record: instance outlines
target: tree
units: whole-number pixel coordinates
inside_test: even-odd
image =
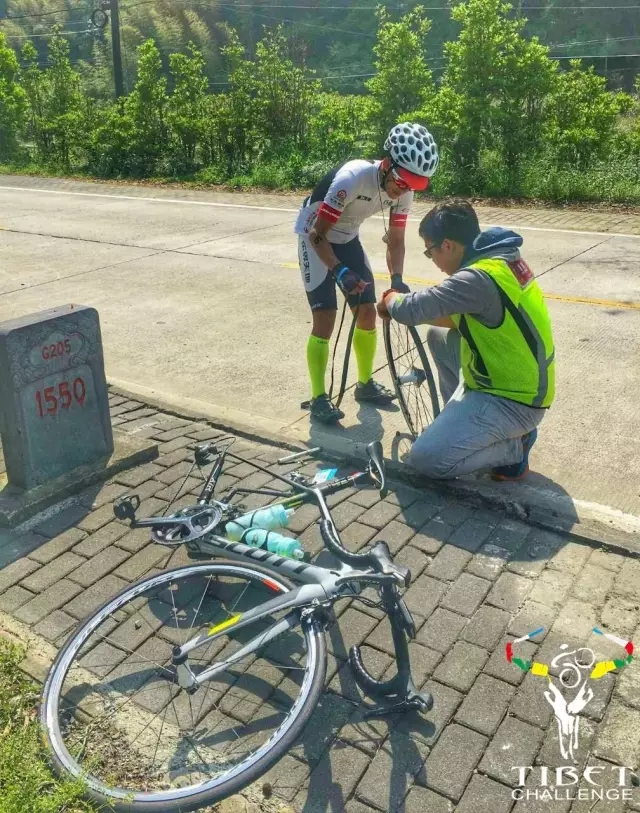
[[[51,136],[47,123],[48,90],[44,72],[38,68],[38,54],[31,41],[27,41],[22,48],[21,55],[24,65],[21,78],[28,102],[26,129],[25,134],[27,142],[34,146],[38,158],[47,162],[51,156]]]
[[[174,138],[174,148],[176,156],[173,168],[179,172],[191,171],[195,165],[196,149],[204,131],[205,101],[208,82],[203,72],[205,63],[201,52],[191,42],[188,47],[189,54],[171,54],[169,59],[171,76],[173,81],[173,92],[169,98],[167,106],[167,122]]]
[[[207,159],[209,163],[220,162],[227,173],[230,173],[247,162],[254,151],[254,131],[255,119],[253,63],[247,59],[245,49],[241,43],[236,31],[232,28],[224,26],[227,42],[221,50],[229,82],[229,89],[227,93],[209,96],[206,101],[206,137]]]
[[[81,91],[80,77],[72,68],[69,57],[69,44],[59,33],[60,27],[56,26],[47,50],[48,66],[41,70],[37,64],[38,54],[31,41],[24,44],[21,57],[26,64],[22,74],[22,83],[28,100],[27,135],[34,145],[39,159],[66,169],[70,168],[74,153],[83,148],[86,131],[86,101]]]
[[[309,132],[307,143],[310,157],[323,161],[334,163],[344,161],[359,154],[364,154],[364,143],[370,139],[369,123],[371,119],[370,107],[371,101],[368,96],[342,95],[335,93],[323,93],[317,95],[308,128]]]
[[[580,60],[570,60],[570,70],[559,75],[554,91],[549,98],[548,111],[547,138],[560,162],[584,167],[595,157],[601,157],[610,146],[615,134],[618,116],[633,106],[633,98],[621,92],[608,92],[606,86],[606,79],[595,74],[592,66],[583,70]]]
[[[18,78],[19,69],[18,62],[15,52],[7,46],[4,34],[0,32],[0,160],[10,160],[16,156],[18,149],[18,138],[25,121],[28,102],[26,93],[19,83]]]
[[[280,25],[271,30],[266,29],[264,37],[257,45],[253,76],[256,120],[255,125],[259,139],[266,150],[273,153],[302,146],[307,133],[307,124],[314,97],[320,90],[320,83],[313,79],[313,73],[304,67],[297,67],[289,55],[287,40]]]
[[[506,16],[511,6],[501,0],[469,0],[454,7],[451,16],[462,26],[458,39],[444,45],[448,62],[438,100],[438,115],[442,124],[443,134],[453,162],[460,171],[473,172],[478,166],[481,149],[497,150],[509,169],[513,169],[522,156],[536,151],[541,146],[545,113],[545,99],[554,86],[558,63],[549,60],[548,49],[535,39],[529,41],[520,35],[526,21],[522,19],[510,20]]]
[[[435,96],[435,90],[431,72],[427,66],[425,59],[424,41],[431,27],[431,22],[427,19],[423,6],[417,6],[396,22],[392,22],[385,7],[380,5],[377,12],[379,25],[376,45],[374,46],[376,75],[365,83],[371,95],[371,123],[375,133],[376,148],[381,148],[388,131],[411,112],[430,108]]]
[[[141,176],[154,174],[165,155],[168,143],[168,134],[166,122],[167,94],[167,78],[163,75],[160,54],[153,40],[148,40],[138,48],[138,57],[137,80],[133,90],[124,102],[124,112],[129,121],[126,126],[131,127],[130,158],[130,171]]]
[[[55,161],[66,169],[70,168],[72,151],[83,146],[85,133],[85,99],[81,91],[80,77],[72,68],[69,57],[70,49],[69,44],[64,37],[55,35],[51,40],[48,49],[49,68],[45,71],[46,87],[48,94],[48,127],[52,137],[53,157]]]

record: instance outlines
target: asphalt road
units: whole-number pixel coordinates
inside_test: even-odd
[[[230,195],[8,177],[0,178],[0,321],[68,302],[95,306],[100,315],[108,376],[141,392],[152,392],[174,402],[196,403],[272,428],[296,426],[299,436],[309,436],[307,413],[301,412],[299,402],[308,396],[305,348],[311,318],[299,277],[295,236],[291,229],[299,199],[244,195],[240,204]],[[514,224],[525,238],[523,252],[549,298],[557,345],[557,400],[544,422],[531,460],[537,473],[527,488],[565,493],[583,504],[595,503],[606,512],[640,516],[640,436],[638,430],[640,375],[640,236]],[[343,437],[362,441],[381,436],[388,450],[403,425],[399,412],[358,411],[348,392]],[[414,288],[439,281],[439,272],[423,255],[415,218],[409,222],[405,274]],[[382,221],[374,218],[365,224],[361,236],[382,286],[386,277]],[[378,353],[379,378],[388,382],[382,341]]]

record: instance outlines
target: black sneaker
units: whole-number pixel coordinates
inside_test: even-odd
[[[523,458],[520,463],[493,468],[491,474],[491,478],[496,481],[512,482],[522,480],[529,472],[529,454],[533,446],[537,439],[537,428],[522,437],[523,453]]]
[[[355,390],[355,400],[361,402],[367,402],[380,405],[388,404],[395,400],[396,396],[391,390],[376,382],[372,378],[365,384],[357,383]]]
[[[344,413],[340,409],[333,405],[329,399],[327,394],[323,393],[310,401],[310,411],[312,416],[321,422],[328,424],[336,423],[345,417]]]

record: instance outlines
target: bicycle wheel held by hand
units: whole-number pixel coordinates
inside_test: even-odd
[[[436,417],[440,411],[437,389],[425,347],[416,328],[412,326],[406,326],[392,320],[384,320],[383,331],[385,347],[389,369],[397,397],[409,430],[415,440]]]

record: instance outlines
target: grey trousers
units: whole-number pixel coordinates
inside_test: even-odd
[[[465,388],[460,367],[460,335],[456,329],[429,327],[426,340],[437,368],[441,396],[445,406],[441,413],[413,444],[408,459],[409,464],[430,478],[447,479],[500,466],[515,464],[522,460],[523,452],[521,437],[532,430],[541,422],[546,410],[527,406],[510,400]]]

